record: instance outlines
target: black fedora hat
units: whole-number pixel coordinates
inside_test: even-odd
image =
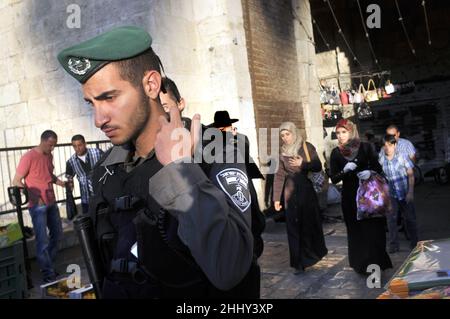
[[[229,115],[228,111],[216,111],[214,115],[214,122],[207,126],[209,127],[213,127],[217,128],[231,126],[231,124],[238,121],[238,119],[231,119]]]

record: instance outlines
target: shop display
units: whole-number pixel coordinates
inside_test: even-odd
[[[62,299],[68,299],[69,297],[69,292],[75,289],[70,289],[67,285],[68,276],[59,280],[46,284],[40,286],[41,290],[41,294],[42,298],[47,299],[55,299],[53,298]]]
[[[374,118],[373,112],[372,109],[367,103],[363,102],[356,106],[356,114],[358,119],[361,120],[370,120]]]
[[[90,284],[88,285],[83,287],[69,292],[69,298],[72,299],[96,299],[95,293],[92,284]]]
[[[388,299],[405,298],[418,299],[422,298],[426,299],[443,298],[449,299],[450,295],[450,239],[420,241],[393,277],[386,286],[387,291],[378,297],[380,299]]]
[[[23,236],[22,232],[18,223],[12,223],[5,226],[1,226],[0,229],[0,248],[12,245],[15,241],[21,240]]]
[[[368,81],[367,90],[364,91],[364,101],[367,102],[371,102],[378,101],[379,99],[377,91],[377,89],[373,80],[371,79]],[[371,87],[371,83],[372,85],[372,90]]]

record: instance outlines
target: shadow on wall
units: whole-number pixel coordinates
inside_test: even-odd
[[[44,70],[51,71],[60,69],[56,58],[57,54],[61,49],[89,38],[115,26],[126,25],[135,25],[150,29],[152,25],[152,10],[156,9],[155,1],[143,0],[124,1],[114,0],[98,0],[94,1],[74,0],[55,1],[51,0],[41,0],[37,1],[24,1],[25,8],[17,14],[25,23],[17,27],[17,36],[29,58],[35,59],[34,63],[43,65]]]

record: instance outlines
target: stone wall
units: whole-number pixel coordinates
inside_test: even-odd
[[[12,0],[0,2],[0,33],[7,44],[0,47],[0,71],[6,75],[0,78],[0,128],[4,136],[0,136],[0,147],[11,147],[38,144],[40,132],[48,128],[55,130],[60,138],[60,142],[69,142],[72,135],[82,133],[89,140],[106,138],[94,127],[92,111],[83,103],[79,84],[62,71],[56,60],[57,53],[63,48],[98,34],[115,26],[124,25],[136,25],[146,28],[153,37],[153,48],[161,57],[167,74],[175,80],[187,102],[186,115],[191,116],[198,111],[206,124],[212,121],[214,112],[219,109],[228,108],[233,115],[249,119],[241,126],[249,132],[254,126],[247,61],[245,53],[245,37],[242,26],[242,12],[239,0],[219,0],[213,1],[191,0],[178,0],[162,1],[136,0],[128,2],[116,0],[86,1],[81,0],[51,1]],[[69,15],[66,11],[68,4],[79,4],[81,11],[81,28],[68,29],[66,22]]]
[[[212,123],[215,110],[229,109],[231,116],[240,118],[239,131],[249,136],[252,145],[251,153],[257,160],[257,148],[254,117],[242,14],[241,0],[135,0],[131,1],[111,0],[58,0],[1,0],[0,5],[0,35],[3,41],[0,52],[0,148],[26,146],[39,144],[39,135],[46,129],[52,129],[58,134],[60,143],[67,143],[74,134],[83,134],[87,140],[105,140],[104,134],[95,127],[92,109],[83,102],[79,83],[63,71],[56,59],[57,53],[64,48],[99,34],[116,26],[133,25],[142,27],[149,31],[153,38],[152,46],[163,62],[166,74],[176,82],[187,103],[184,115],[189,116],[200,112],[204,124]],[[66,10],[72,3],[80,6],[80,28],[69,28],[66,22],[71,13]],[[5,164],[0,182],[9,186],[10,176],[6,173],[8,169]],[[10,169],[14,175],[14,162],[10,161]],[[6,201],[0,193],[0,205]]]

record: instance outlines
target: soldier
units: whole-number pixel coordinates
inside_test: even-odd
[[[160,60],[151,48],[152,38],[146,31],[136,27],[119,27],[87,41],[59,52],[58,60],[66,71],[81,83],[84,97],[95,113],[95,125],[102,130],[115,146],[107,152],[94,168],[93,177],[94,196],[90,201],[89,211],[92,217],[106,275],[103,286],[103,298],[225,297],[259,297],[260,272],[253,255],[253,239],[251,231],[250,193],[244,164],[214,164],[209,167],[206,175],[199,164],[192,163],[192,150],[196,144],[201,129],[200,116],[196,115],[192,118],[191,133],[183,127],[179,110],[174,105],[166,115],[158,95],[165,89],[161,87]],[[173,140],[172,133],[177,129],[192,147],[183,147],[179,153],[173,151],[180,141]]]

